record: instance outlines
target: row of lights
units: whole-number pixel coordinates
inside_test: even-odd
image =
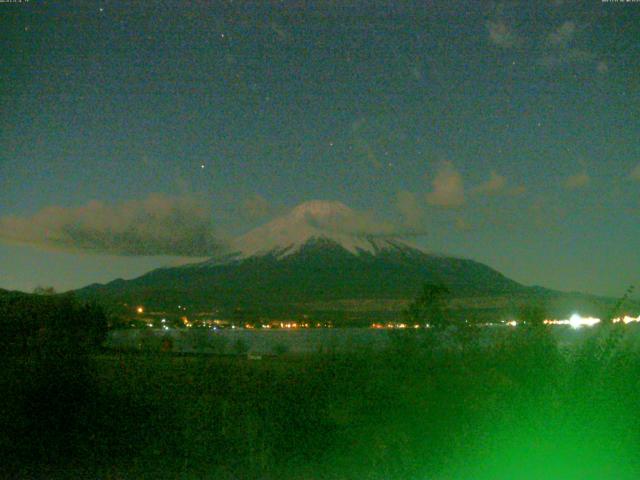
[[[636,317],[633,317],[625,315],[626,316],[622,317],[616,318],[611,321],[614,323],[618,323],[622,322],[622,323],[626,324],[634,322],[639,322],[640,324],[640,315]]]
[[[558,320],[546,319],[542,322],[547,325],[569,325],[575,329],[585,326],[591,327],[601,322],[600,318],[592,317],[583,317],[576,313],[568,319]],[[421,327],[417,324],[411,326],[404,323],[389,323],[385,324],[377,323],[373,323],[370,328],[379,329],[392,329],[397,328],[399,329],[412,328],[416,329]],[[279,327],[285,329],[309,328],[309,323],[285,322],[280,322]],[[612,323],[621,323],[628,324],[634,322],[640,322],[640,315],[637,317],[625,316],[612,319]],[[192,323],[184,315],[181,319],[185,327],[192,327]],[[517,326],[517,320],[512,320],[505,323],[509,326],[513,327]],[[139,314],[144,313],[144,307],[138,306],[135,311]],[[273,326],[269,324],[262,324],[261,328],[269,329]],[[245,329],[251,329],[256,328],[251,324],[246,323]],[[315,327],[320,328],[323,324],[317,323]],[[178,308],[186,310],[186,307],[179,306]],[[161,323],[166,323],[164,318]],[[147,324],[149,327],[153,324]],[[168,327],[164,326],[165,330]]]
[[[570,325],[572,328],[577,329],[586,326],[591,327],[601,322],[600,318],[592,317],[583,317],[576,313],[572,315],[569,319],[557,320],[544,320],[544,324],[551,325]]]
[[[573,314],[569,319],[559,320],[544,320],[544,323],[550,325],[570,325],[572,328],[577,329],[586,326],[591,327],[601,322],[601,319],[594,317],[583,317],[578,314]],[[640,315],[637,317],[633,317],[626,315],[625,316],[612,319],[612,323],[621,323],[628,324],[634,322],[640,322]]]
[[[387,324],[379,323],[372,323],[370,328],[377,329],[401,329],[412,328],[417,329],[421,326],[417,324],[411,325],[404,323],[385,323]]]

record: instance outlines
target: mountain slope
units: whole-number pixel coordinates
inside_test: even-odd
[[[423,282],[443,282],[459,295],[520,292],[524,287],[482,264],[468,260],[431,255],[394,243],[373,252],[363,250],[353,253],[334,241],[323,237],[314,237],[298,247],[294,253],[286,254],[288,250],[276,249],[261,255],[256,255],[223,263],[208,263],[156,270],[130,281],[116,281],[103,286],[93,286],[82,289],[83,293],[91,291],[105,295],[119,297],[131,301],[137,298],[161,302],[160,297],[184,303],[193,303],[201,305],[221,304],[225,305],[254,303],[283,304],[290,302],[306,302],[322,300],[369,298],[411,298],[417,293]]]
[[[195,309],[208,311],[215,309],[230,312],[239,308],[266,316],[325,310],[335,311],[398,311],[417,294],[424,282],[441,282],[448,286],[460,311],[482,311],[486,314],[513,311],[520,304],[534,300],[566,305],[572,309],[585,300],[592,306],[598,303],[594,297],[563,294],[539,287],[525,287],[487,266],[471,260],[431,254],[385,235],[388,226],[374,224],[338,202],[315,202],[301,204],[286,215],[257,228],[236,240],[232,252],[226,256],[179,267],[158,269],[132,280],[117,280],[104,285],[92,285],[78,291],[81,296],[134,304],[141,303],[149,307],[172,311],[179,305],[188,305]]]

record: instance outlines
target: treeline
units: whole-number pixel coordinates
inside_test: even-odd
[[[77,445],[86,444],[93,433],[88,421],[92,416],[87,410],[96,397],[97,387],[92,353],[104,340],[107,330],[107,319],[99,305],[82,303],[70,295],[59,295],[46,291],[35,294],[0,291],[0,392],[0,462],[2,466],[0,478],[50,478],[49,474],[41,470],[36,474],[32,469],[61,462],[66,463],[77,457]]]
[[[104,340],[107,330],[107,318],[101,307],[94,303],[82,303],[71,295],[39,294],[29,294],[14,292],[0,292],[0,350],[1,354],[20,355],[31,355],[51,350],[61,350],[67,354],[85,352],[98,345]]]

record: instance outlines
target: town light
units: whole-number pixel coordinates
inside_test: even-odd
[[[611,321],[614,323],[624,322],[622,323],[627,324],[633,322],[640,322],[640,314],[638,317],[634,317],[636,318],[626,315],[625,316],[616,318],[615,318]]]
[[[583,326],[592,326],[600,322],[600,318],[588,317],[582,317],[576,313],[570,317],[568,322],[571,327],[575,329],[579,328]]]

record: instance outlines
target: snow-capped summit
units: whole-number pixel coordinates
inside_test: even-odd
[[[278,256],[288,256],[298,251],[311,240],[326,239],[341,246],[350,252],[356,254],[363,251],[372,253],[380,250],[397,246],[397,242],[388,239],[393,230],[389,224],[375,222],[369,215],[356,212],[339,201],[328,201],[314,200],[300,204],[288,213],[252,230],[236,239],[233,244],[233,250],[239,253],[242,258],[276,252]]]

